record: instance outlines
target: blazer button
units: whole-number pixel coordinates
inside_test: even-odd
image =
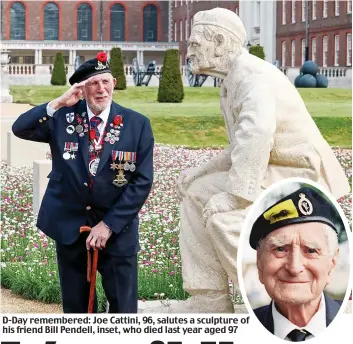
[[[85,182],[84,185],[85,186],[87,187],[88,185],[89,184]]]
[[[91,206],[87,206],[86,209],[87,210],[91,210]]]

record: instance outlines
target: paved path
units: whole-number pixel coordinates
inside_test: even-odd
[[[28,104],[6,103],[1,103],[0,106],[0,118],[5,117],[17,117],[24,112],[25,112],[34,107]]]

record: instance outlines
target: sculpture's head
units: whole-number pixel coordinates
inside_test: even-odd
[[[230,65],[230,61],[235,57],[240,54],[243,45],[246,39],[246,33],[244,25],[238,16],[233,12],[229,10],[221,8],[215,8],[207,11],[201,11],[195,14],[190,37],[188,43],[188,47],[187,56],[190,60],[192,73],[197,74],[205,74],[219,77],[227,74]]]

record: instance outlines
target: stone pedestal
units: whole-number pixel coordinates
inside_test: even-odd
[[[3,50],[1,50],[1,61],[0,59],[1,65],[0,67],[1,71],[1,92],[0,90],[1,98],[1,103],[12,103],[13,101],[13,97],[9,92],[9,84],[8,69],[8,65],[10,61],[10,59],[8,55],[9,51]]]
[[[16,167],[32,165],[34,160],[46,160],[46,154],[49,150],[49,145],[45,143],[36,142],[20,139],[15,136],[10,130],[7,134],[7,162],[9,166]]]

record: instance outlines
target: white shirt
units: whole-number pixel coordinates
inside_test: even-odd
[[[318,311],[314,315],[308,324],[303,328],[298,327],[289,321],[288,319],[278,312],[273,301],[272,304],[272,313],[274,325],[274,335],[278,337],[287,341],[291,341],[287,336],[292,330],[297,329],[302,330],[300,329],[306,330],[312,334],[306,338],[309,339],[314,337],[312,336],[316,336],[323,332],[326,328],[326,312],[325,299],[323,294],[322,294]]]
[[[111,102],[106,108],[98,117],[100,117],[102,120],[103,121],[99,124],[98,129],[100,133],[100,138],[99,143],[102,138],[103,132],[104,134],[104,129],[107,123],[110,111],[111,106]],[[48,102],[47,109],[46,107],[48,116],[52,117],[53,115],[57,110],[54,109],[49,106],[49,104]],[[87,108],[88,118],[89,122],[94,115],[87,103]]]
[[[100,142],[102,138],[104,131],[104,129],[107,123],[110,111],[111,104],[110,103],[103,112],[99,115],[97,116],[99,117],[103,120],[101,122],[98,126],[98,129],[100,133],[100,138],[98,142]],[[87,108],[88,118],[90,122],[91,118],[95,116],[87,104]]]

